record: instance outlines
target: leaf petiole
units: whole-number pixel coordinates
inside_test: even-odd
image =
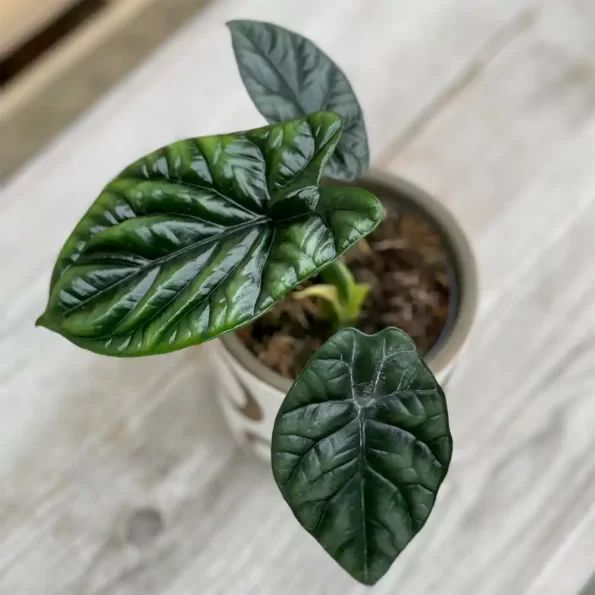
[[[368,284],[357,283],[348,267],[339,259],[324,268],[320,273],[320,277],[325,283],[313,285],[293,294],[293,298],[300,299],[315,297],[322,298],[330,305],[335,318],[337,330],[357,324],[360,316],[361,308],[371,288]]]

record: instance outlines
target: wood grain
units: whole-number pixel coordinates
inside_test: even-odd
[[[435,117],[426,120],[414,140],[407,145],[398,147],[398,154],[385,162],[389,169],[397,169],[438,195],[446,197],[468,228],[478,235],[508,207],[531,177],[538,175],[569,138],[575,135],[591,117],[595,108],[595,36],[592,32],[595,25],[595,4],[576,0],[566,3],[550,0],[531,12],[525,12],[525,18],[509,29],[508,43],[489,59],[482,70],[466,82]]]
[[[448,398],[456,445],[454,463],[429,524],[373,593],[577,595],[594,569],[592,558],[595,490],[594,423],[595,274],[592,264],[595,242],[595,119],[590,108],[594,84],[585,65],[593,54],[593,5],[587,0],[529,2],[460,0],[412,2],[339,0],[280,3],[273,0],[225,0],[212,5],[20,173],[0,195],[0,447],[0,593],[25,595],[258,594],[356,595],[371,592],[345,576],[297,524],[275,490],[269,468],[234,448],[212,394],[212,381],[199,348],[153,359],[119,361],[87,354],[31,324],[43,307],[52,260],[67,233],[105,181],[138,155],[175,138],[252,126],[260,121],[239,83],[223,21],[239,16],[271,19],[303,32],[324,47],[349,74],[366,111],[372,146],[379,162],[443,197],[466,227],[476,247],[485,297],[471,341],[450,382]]]
[[[448,398],[455,442],[455,459],[443,503],[435,520],[437,529],[435,535],[423,535],[418,547],[432,560],[440,559],[440,571],[410,550],[404,581],[414,593],[438,587],[448,593],[576,593],[592,569],[583,561],[581,570],[558,577],[555,589],[535,578],[558,556],[558,548],[586,521],[595,495],[595,465],[588,463],[594,443],[589,427],[595,417],[595,404],[592,398],[595,380],[590,372],[595,334],[595,313],[590,295],[594,281],[589,274],[577,280],[577,271],[587,271],[594,246],[595,213],[592,191],[595,181],[591,166],[581,153],[595,142],[595,122],[572,144],[558,162],[550,163],[549,181],[566,179],[567,185],[549,195],[529,193],[518,201],[533,202],[534,208],[548,208],[548,198],[559,200],[570,194],[582,194],[589,188],[591,207],[569,221],[560,241],[547,245],[531,262],[530,268],[521,268],[515,282],[503,289],[491,287],[498,297],[483,311],[465,355],[450,381]],[[503,238],[513,237],[510,220],[504,218],[494,223],[494,232],[479,241],[480,269],[503,250]],[[457,561],[478,550],[471,566],[457,565]],[[495,234],[500,238],[498,244],[485,243]],[[573,179],[580,162],[583,175]],[[579,548],[573,557],[585,555]],[[521,267],[529,263],[519,258]]]
[[[595,465],[587,463],[594,445],[589,426],[595,420],[594,379],[589,372],[595,334],[595,314],[589,292],[594,281],[589,272],[595,227],[593,152],[595,145],[595,121],[593,117],[595,77],[585,75],[593,53],[590,23],[595,23],[595,11],[591,4],[576,2],[564,8],[557,2],[547,2],[501,52],[391,161],[389,167],[444,197],[465,225],[476,245],[483,284],[481,315],[466,353],[450,383],[450,412],[457,448],[451,484],[458,488],[441,510],[445,520],[452,513],[457,520],[436,530],[444,536],[426,535],[421,550],[441,557],[443,576],[424,567],[414,549],[406,553],[413,557],[403,581],[416,593],[433,587],[448,593],[578,593],[592,571],[593,502],[595,495]],[[472,565],[456,565],[474,547],[482,547]]]

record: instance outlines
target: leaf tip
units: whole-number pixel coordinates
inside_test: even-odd
[[[232,31],[244,25],[250,24],[256,22],[251,20],[243,19],[232,19],[227,21],[226,21],[225,25]]]
[[[375,585],[386,572],[386,569],[382,574],[376,575],[370,575],[368,570],[361,572],[351,572],[348,570],[349,574],[356,580],[367,587],[371,587]]]
[[[35,323],[35,327],[43,327],[48,328],[48,326],[45,320],[45,313],[44,313],[36,319]]]
[[[231,19],[233,20],[226,21],[225,25],[229,31],[231,35],[232,41],[235,43],[237,36],[240,32],[240,29],[244,21],[236,19]]]

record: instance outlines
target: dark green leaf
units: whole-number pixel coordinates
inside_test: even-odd
[[[329,162],[326,172],[328,176],[338,179],[353,180],[364,172],[369,166],[368,142],[361,108],[346,76],[317,46],[307,39],[286,29],[269,23],[246,20],[237,20],[228,23],[231,31],[234,50],[243,81],[255,105],[267,120],[272,123],[280,122],[321,110],[333,111],[339,114],[343,121],[344,130],[334,155]]]
[[[319,187],[318,180],[340,134],[340,118],[334,113],[322,112],[297,120],[240,133],[185,140],[157,150],[131,165],[106,187],[76,227],[61,252],[53,273],[48,308],[39,323],[60,333],[78,345],[107,355],[134,356],[167,352],[205,341],[244,324],[263,313],[294,287],[338,256],[379,224],[383,213],[379,200],[364,190]]]
[[[444,393],[416,350],[413,341],[400,330],[388,328],[370,337],[354,329],[342,330],[325,343],[312,357],[286,396],[275,422],[272,446],[272,460],[274,477],[283,495],[299,521],[346,571],[363,584],[373,584],[387,571],[393,561],[426,522],[451,460],[452,445]]]

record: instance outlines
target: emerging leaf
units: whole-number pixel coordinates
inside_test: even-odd
[[[353,180],[364,172],[369,166],[369,154],[367,137],[362,111],[354,92],[345,74],[312,42],[300,35],[270,23],[247,20],[237,20],[227,23],[231,31],[234,50],[243,81],[255,105],[267,120],[272,123],[280,122],[321,110],[330,110],[339,114],[343,121],[344,130],[336,150],[328,165],[326,175],[336,179]]]
[[[370,290],[370,285],[363,283],[357,283],[349,268],[339,259],[322,270],[320,276],[322,280],[336,288],[338,300],[340,305],[339,316],[339,328],[351,326],[358,323],[361,313],[361,309],[366,298]]]
[[[293,299],[301,300],[307,298],[322,298],[331,308],[332,312],[338,321],[342,319],[343,311],[343,306],[340,300],[337,289],[334,285],[324,284],[314,284],[300,291],[294,292],[292,295]]]
[[[38,323],[58,332],[81,347],[107,355],[134,356],[164,353],[202,342],[243,325],[263,313],[290,290],[329,263],[377,226],[384,212],[377,198],[364,190],[319,187],[318,181],[340,135],[341,120],[335,113],[321,112],[293,121],[244,132],[181,141],[155,151],[128,167],[104,189],[67,240],[54,269],[47,309]]]
[[[275,422],[272,446],[273,473],[280,490],[299,521],[347,572],[364,584],[373,585],[388,569],[394,560],[426,522],[451,460],[452,445],[444,393],[417,352],[413,341],[399,329],[388,328],[370,337],[354,329],[344,329],[327,341],[312,357],[286,396]]]

